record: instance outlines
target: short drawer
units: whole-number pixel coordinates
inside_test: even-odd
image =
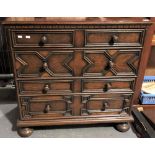
[[[134,88],[134,82],[135,80],[131,78],[132,79],[83,79],[82,82],[82,92],[106,92],[104,93],[111,92],[109,93],[116,92],[133,92]]]
[[[69,93],[73,92],[73,80],[43,80],[37,81],[39,80],[34,81],[34,80],[32,81],[19,81],[18,83],[19,89],[19,93],[22,94],[49,94],[54,93],[52,94],[57,93]]]
[[[26,77],[57,77],[55,76],[64,77],[69,77],[73,76],[73,72],[72,68],[68,65],[69,61],[71,60],[74,55],[74,51],[68,51],[58,50],[60,51],[52,50],[48,50],[42,51],[44,50],[38,51],[24,51],[20,50],[22,51],[15,51],[14,56],[15,62],[15,66],[17,77],[25,78]]]
[[[113,116],[114,115],[129,114],[129,113],[131,102],[132,95],[130,94],[121,94],[123,95],[115,94],[95,94],[91,95],[83,95],[82,98],[82,105],[81,107],[82,115],[88,115],[86,114],[93,115],[109,115]]]
[[[111,49],[97,50],[91,49],[93,50],[85,50],[84,53],[84,61],[85,59],[88,63],[88,64],[83,70],[83,76],[104,76],[108,77],[121,76],[136,76],[138,72],[139,64],[141,56],[141,49]]]
[[[128,29],[100,29],[96,30],[86,30],[85,33],[85,45],[86,47],[93,46],[143,46],[144,37],[145,33],[145,30],[141,29],[134,29],[136,30]]]
[[[11,32],[12,42],[12,46],[15,47],[73,47],[74,45],[74,31],[72,30],[12,30]]]
[[[43,97],[38,96],[34,97],[20,97],[21,118],[22,120],[35,119],[40,119],[38,118],[45,119],[50,119],[58,117],[71,116],[72,114],[72,110],[71,106],[73,98],[70,96],[53,95],[49,96],[41,96]]]

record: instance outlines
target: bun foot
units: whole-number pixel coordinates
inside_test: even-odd
[[[127,121],[126,123],[121,123],[116,125],[116,129],[121,132],[125,132],[129,130],[130,129],[130,125]]]
[[[22,137],[28,137],[32,135],[33,131],[33,129],[31,128],[19,128],[18,130],[18,134]]]

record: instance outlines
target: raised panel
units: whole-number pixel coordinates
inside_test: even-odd
[[[108,59],[105,54],[106,51],[104,50],[90,50],[88,51],[84,51],[84,55],[83,56],[85,60],[88,60],[86,61],[90,63],[85,67],[83,69],[83,74],[89,76],[92,74],[93,75],[97,75],[101,74],[101,76],[104,69],[105,68],[106,68],[108,61]],[[110,75],[112,75],[111,73]]]
[[[141,54],[141,50],[112,50],[108,49],[110,50],[88,50],[82,51],[84,50],[77,51],[45,51],[16,51],[15,53],[15,57],[16,61],[15,64],[18,77],[49,77],[54,76],[52,77],[59,76],[64,77],[64,76],[68,77],[75,76],[102,76],[106,77],[117,76],[136,76],[138,72],[139,61]]]
[[[25,80],[27,81],[19,81],[18,83],[19,89],[19,93],[22,94],[47,94],[54,93],[52,94],[57,93],[69,93],[73,92],[73,80],[39,80],[41,81],[36,80],[31,81]]]
[[[100,29],[96,30],[85,30],[85,45],[86,47],[99,46],[143,46],[143,42],[144,38],[145,30],[141,29],[137,30],[127,29]]]
[[[40,119],[38,118],[46,119],[58,117],[71,116],[72,114],[72,110],[71,106],[72,102],[72,96],[61,96],[55,95],[55,96],[37,97],[21,97],[20,100],[21,113],[21,117],[23,120],[32,119]]]
[[[39,30],[35,29],[33,30],[29,29],[27,30],[13,30],[11,31],[12,41],[13,47],[73,47],[74,45],[74,30]],[[46,37],[45,43],[42,42],[42,37]]]
[[[83,58],[89,62],[89,63],[87,66],[83,68],[83,76],[102,76],[106,77],[117,76],[136,76],[138,72],[139,62],[141,54],[141,50],[123,50],[115,49],[117,50],[111,49],[107,50],[86,50],[85,49]]]
[[[134,90],[134,79],[85,79],[83,80],[82,81],[82,92],[105,92],[105,93],[109,92],[113,93],[111,92],[133,92]]]
[[[15,54],[15,66],[18,78],[19,77],[42,77],[61,76],[71,76],[73,75],[73,71],[68,64],[71,59],[72,59],[73,55],[73,51],[16,51]]]
[[[110,116],[117,115],[119,116],[125,114],[129,114],[130,102],[132,95],[130,94],[121,94],[123,95],[115,94],[106,94],[108,95],[102,94],[97,94],[99,95],[92,94],[94,95],[83,95],[82,98],[81,114],[84,115],[108,115]]]

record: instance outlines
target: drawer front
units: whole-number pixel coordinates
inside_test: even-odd
[[[74,45],[74,30],[12,30],[11,32],[12,42],[12,46],[15,47],[73,47]]]
[[[92,79],[83,79],[82,82],[82,92],[109,92],[113,93],[111,92],[133,92],[134,88],[134,79],[94,79],[96,80]]]
[[[57,93],[72,93],[73,91],[73,80],[39,80],[41,81],[34,80],[36,81],[20,81],[18,82],[19,92],[20,94],[24,94],[28,95],[31,94],[49,94],[54,93],[52,94]]]
[[[141,54],[141,50],[119,50],[110,49],[106,50],[86,50],[62,51],[58,50],[44,51],[14,51],[15,66],[17,74],[17,77],[59,77],[88,76],[92,76],[96,77],[101,76],[107,77],[126,76],[136,76],[138,72],[139,63]]]
[[[55,96],[33,97],[20,97],[20,106],[21,116],[22,120],[33,119],[37,119],[41,118],[42,119],[46,119],[60,117],[71,116],[72,114],[72,107],[71,109],[72,104],[72,100],[73,100],[72,96],[63,96],[53,95]]]
[[[95,95],[96,94],[92,95],[84,95],[82,96],[82,100],[81,111],[82,115],[112,115],[110,116],[116,115],[129,114],[131,98],[133,96],[130,94],[124,94],[120,95],[114,94],[101,94]]]
[[[18,77],[53,77],[57,76],[62,77],[69,76],[69,77],[73,76],[73,72],[72,68],[68,65],[69,61],[72,59],[73,55],[73,51],[17,51],[14,53],[15,65],[17,76]]]
[[[83,76],[124,76],[136,76],[138,72],[139,63],[141,54],[141,50],[130,50],[112,49],[109,49],[105,50],[85,50],[84,53],[84,60],[87,61],[87,66],[84,67],[82,71],[83,71]]]
[[[11,30],[12,44],[13,47],[74,47],[75,37],[75,30],[41,30],[37,29],[31,30],[32,29],[28,29],[26,30]],[[145,30],[143,29],[100,29],[94,30],[96,29],[91,29],[89,30],[85,30],[85,40],[84,47],[101,46],[143,46],[143,43],[145,34]]]
[[[143,46],[143,43],[145,34],[145,30],[141,29],[137,30],[127,29],[100,29],[98,30],[86,30],[85,33],[85,45],[86,47],[99,46]]]
[[[127,115],[130,114],[130,110],[131,100],[132,95],[130,94],[96,94],[90,95],[80,95],[76,96],[68,95],[59,95],[41,96],[29,97],[31,96],[20,97],[20,116],[22,120],[41,119],[49,119],[62,118],[76,116],[85,116],[94,115],[113,116]]]

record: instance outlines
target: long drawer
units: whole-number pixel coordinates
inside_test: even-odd
[[[59,94],[82,93],[109,93],[128,92],[133,93],[134,91],[134,84],[135,80],[134,78],[130,78],[110,79],[78,79],[78,78],[75,80],[71,79],[57,80],[19,80],[18,83],[18,87],[19,93],[24,95],[41,94]],[[78,82],[81,86],[81,90],[77,90],[76,87],[76,82]]]
[[[16,72],[17,72],[17,77],[63,77],[84,76],[89,77],[96,76],[105,77],[128,76],[136,76],[138,72],[139,61],[141,54],[141,50],[137,49],[128,49],[124,50],[120,49],[94,50],[95,49],[87,50],[78,50],[52,50],[30,51],[15,51],[14,55]]]
[[[41,119],[47,119],[67,117],[77,116],[75,117],[81,116],[102,115],[106,117],[121,116],[129,114],[130,103],[132,95],[130,94],[92,94],[88,95],[80,95],[76,96],[70,95],[55,95],[39,96],[29,97],[31,96],[20,97],[20,111],[21,111],[20,115],[22,120]],[[76,104],[76,110],[74,107]],[[77,102],[78,102],[78,106],[77,106]]]

